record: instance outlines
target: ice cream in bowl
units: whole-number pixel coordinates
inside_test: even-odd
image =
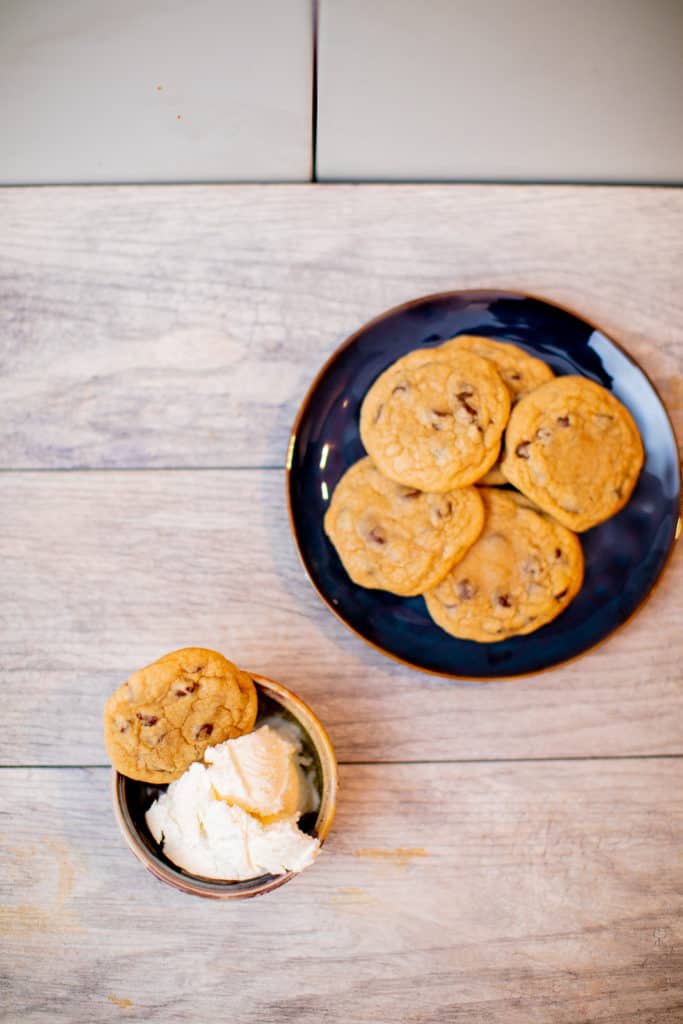
[[[108,701],[104,713],[105,742],[114,767],[113,792],[115,812],[124,837],[134,854],[156,877],[188,893],[222,899],[244,898],[272,891],[315,862],[336,813],[337,762],[327,733],[310,708],[286,687],[263,676],[243,672],[218,653],[200,648],[187,648],[164,657],[129,678]]]

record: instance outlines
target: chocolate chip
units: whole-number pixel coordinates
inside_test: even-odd
[[[530,441],[525,441],[518,444],[515,450],[517,457],[525,459],[529,459],[529,447],[531,443]]]
[[[178,697],[183,697],[189,694],[194,692],[198,687],[198,683],[189,682],[183,685],[185,686],[174,690],[174,696]]]
[[[126,721],[121,725],[120,726],[118,730],[119,733],[123,733],[127,732],[130,726],[130,721]]]
[[[379,529],[376,527],[370,531],[368,535],[368,539],[379,545],[384,545],[386,542],[386,538]]]
[[[496,597],[496,601],[499,606],[507,608],[511,607],[511,603],[509,595],[505,594],[501,594]]]
[[[407,499],[413,499],[419,497],[422,492],[417,489],[408,490],[403,492],[400,496]]]
[[[541,441],[548,441],[552,436],[552,431],[545,427],[540,427],[536,432],[536,438]]]
[[[554,595],[556,600],[560,600],[564,598],[568,592],[569,587],[567,587],[559,593]]]
[[[452,513],[452,509],[453,507],[451,501],[447,501],[445,506],[441,506],[436,509],[436,516],[440,519],[444,519],[449,517]]]
[[[556,559],[557,559],[561,558],[562,554],[562,550],[560,548],[556,548],[554,552],[554,555]]]
[[[436,409],[431,409],[431,413],[439,419],[445,419],[452,415],[450,412]],[[434,422],[431,424],[433,429],[438,430],[442,430],[443,426],[438,422]]]
[[[208,738],[212,734],[214,726],[210,723],[204,723],[196,732],[196,739]]]
[[[560,426],[565,427],[570,427],[570,419],[568,415],[564,415],[557,418],[557,422]]]
[[[521,379],[520,375],[516,372],[509,372],[507,376],[509,377],[507,378],[514,381],[518,381]]]
[[[141,721],[143,726],[150,727],[155,725],[159,720],[157,716],[151,715],[146,715],[140,712],[136,712],[136,717]]]
[[[456,594],[460,600],[466,601],[471,599],[475,594],[475,588],[469,579],[458,580],[455,588]]]
[[[477,415],[477,409],[470,405],[467,401],[468,398],[472,396],[473,392],[471,389],[464,389],[456,395],[456,397],[468,414],[474,419]]]

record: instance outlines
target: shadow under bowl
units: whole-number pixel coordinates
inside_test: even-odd
[[[279,875],[265,875],[242,881],[224,881],[193,875],[174,864],[167,858],[147,827],[145,815],[150,806],[167,787],[134,780],[113,771],[113,801],[116,818],[127,845],[148,870],[160,880],[186,893],[217,899],[244,899],[272,891],[295,877],[295,871]],[[331,827],[335,815],[338,779],[335,753],[326,731],[311,709],[291,691],[275,681],[252,673],[258,696],[258,712],[256,724],[274,714],[295,721],[303,732],[304,751],[312,758],[320,800],[319,810],[302,816],[298,824],[302,831],[317,837],[322,845]]]

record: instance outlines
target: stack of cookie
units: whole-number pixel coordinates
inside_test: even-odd
[[[423,595],[434,622],[456,637],[485,643],[531,632],[558,616],[578,593],[583,579],[583,553],[576,531],[584,531],[615,514],[629,499],[643,464],[643,446],[631,414],[611,393],[584,377],[555,377],[549,366],[514,345],[477,336],[458,336],[436,348],[415,350],[391,365],[371,386],[361,408],[360,435],[369,456],[350,468],[339,481],[325,517],[325,529],[350,577],[361,586],[383,589],[401,596]]]

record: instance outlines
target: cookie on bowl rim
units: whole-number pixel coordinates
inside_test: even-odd
[[[581,588],[584,568],[582,548],[577,535],[530,505],[527,499],[512,492],[478,487],[484,502],[486,517],[483,532],[469,551],[437,587],[425,594],[427,609],[436,624],[456,638],[488,643],[499,642],[512,636],[529,634],[554,619],[565,610]]]
[[[104,734],[105,744],[114,768],[123,775],[139,781],[161,784],[178,779],[194,761],[200,760],[206,748],[251,731],[257,712],[257,695],[253,679],[218,652],[201,648],[184,648],[166,655],[132,675],[107,701],[104,713]]]
[[[578,376],[564,376],[556,378],[522,398],[513,409],[507,429],[501,469],[506,479],[566,527],[580,532],[589,529],[617,513],[628,501],[636,485],[644,460],[644,450],[638,429],[629,411],[611,392],[589,379]]]
[[[380,471],[394,481],[426,492],[442,492],[469,485],[483,476],[498,458],[502,433],[508,420],[510,409],[509,391],[492,362],[467,351],[440,347],[432,349],[418,349],[399,359],[380,375],[367,392],[361,407],[360,434],[364,446]]]
[[[550,366],[539,358],[532,356],[515,344],[482,336],[462,334],[450,339],[441,346],[445,351],[463,349],[492,361],[509,389],[513,404],[526,394],[555,377]]]
[[[442,493],[428,493],[396,483],[381,473],[368,456],[349,468],[338,482],[325,515],[324,528],[351,579],[362,587],[385,590],[400,596],[415,596],[435,586],[474,543],[484,525],[484,505],[475,487],[467,487]]]

